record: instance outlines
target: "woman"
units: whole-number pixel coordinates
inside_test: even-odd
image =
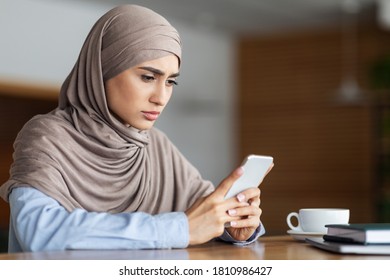
[[[211,183],[202,179],[197,170],[188,162],[163,133],[152,127],[169,100],[178,75],[181,59],[181,43],[177,31],[161,16],[146,8],[132,5],[125,5],[113,9],[101,17],[92,28],[84,44],[77,62],[61,88],[58,108],[48,114],[36,116],[25,125],[18,135],[14,145],[15,150],[10,179],[0,188],[1,196],[10,203],[11,214],[9,252],[79,249],[183,248],[190,245],[203,243],[217,237],[235,243],[246,244],[257,239],[264,231],[260,223],[260,190],[252,188],[231,199],[224,200],[224,196],[232,184],[243,172],[241,167],[234,171],[215,189]],[[231,224],[225,230],[225,224]]]

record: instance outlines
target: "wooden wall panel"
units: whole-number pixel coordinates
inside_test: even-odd
[[[16,85],[0,83],[0,186],[9,178],[9,169],[12,162],[13,144],[15,137],[24,124],[26,122],[34,115],[48,112],[57,106],[57,102],[55,98],[56,93],[56,89],[47,89],[46,87],[42,87],[22,85]],[[9,218],[9,205],[0,198],[0,230],[8,230]]]
[[[369,102],[358,105],[347,105],[336,102],[336,91],[340,83],[341,75],[341,36],[338,30],[319,31],[266,37],[242,38],[239,45],[239,154],[240,158],[252,153],[270,155],[275,157],[275,168],[262,184],[262,220],[265,224],[268,234],[285,234],[288,229],[285,219],[288,213],[306,207],[342,207],[351,209],[351,222],[372,222],[376,220],[375,205],[375,145],[373,105]],[[389,35],[368,26],[361,29],[359,36],[359,58],[358,69],[359,81],[364,88],[368,87],[368,70],[373,61],[383,52],[389,51]]]

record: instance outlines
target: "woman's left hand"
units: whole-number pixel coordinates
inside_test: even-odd
[[[236,199],[240,201],[247,201],[249,205],[238,208],[228,210],[228,214],[233,217],[238,217],[230,223],[230,227],[226,228],[228,232],[235,240],[240,241],[244,241],[250,238],[253,234],[260,224],[260,218],[262,211],[260,208],[260,192],[259,188],[251,188],[241,193],[234,198],[230,199]]]

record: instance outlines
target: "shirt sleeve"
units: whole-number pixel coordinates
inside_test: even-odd
[[[9,199],[11,210],[11,226],[14,230],[15,238],[23,251],[43,251],[77,249],[146,249],[169,248],[184,248],[188,246],[189,238],[188,220],[184,212],[173,212],[155,215],[151,215],[141,212],[112,214],[108,213],[88,212],[82,208],[69,212],[56,201],[37,190],[31,187],[17,187],[11,192]]]

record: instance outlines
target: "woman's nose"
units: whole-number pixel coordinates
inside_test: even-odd
[[[169,100],[170,98],[172,89],[163,85],[162,85],[157,86],[152,95],[150,99],[151,102],[159,105],[160,106],[165,106]]]

